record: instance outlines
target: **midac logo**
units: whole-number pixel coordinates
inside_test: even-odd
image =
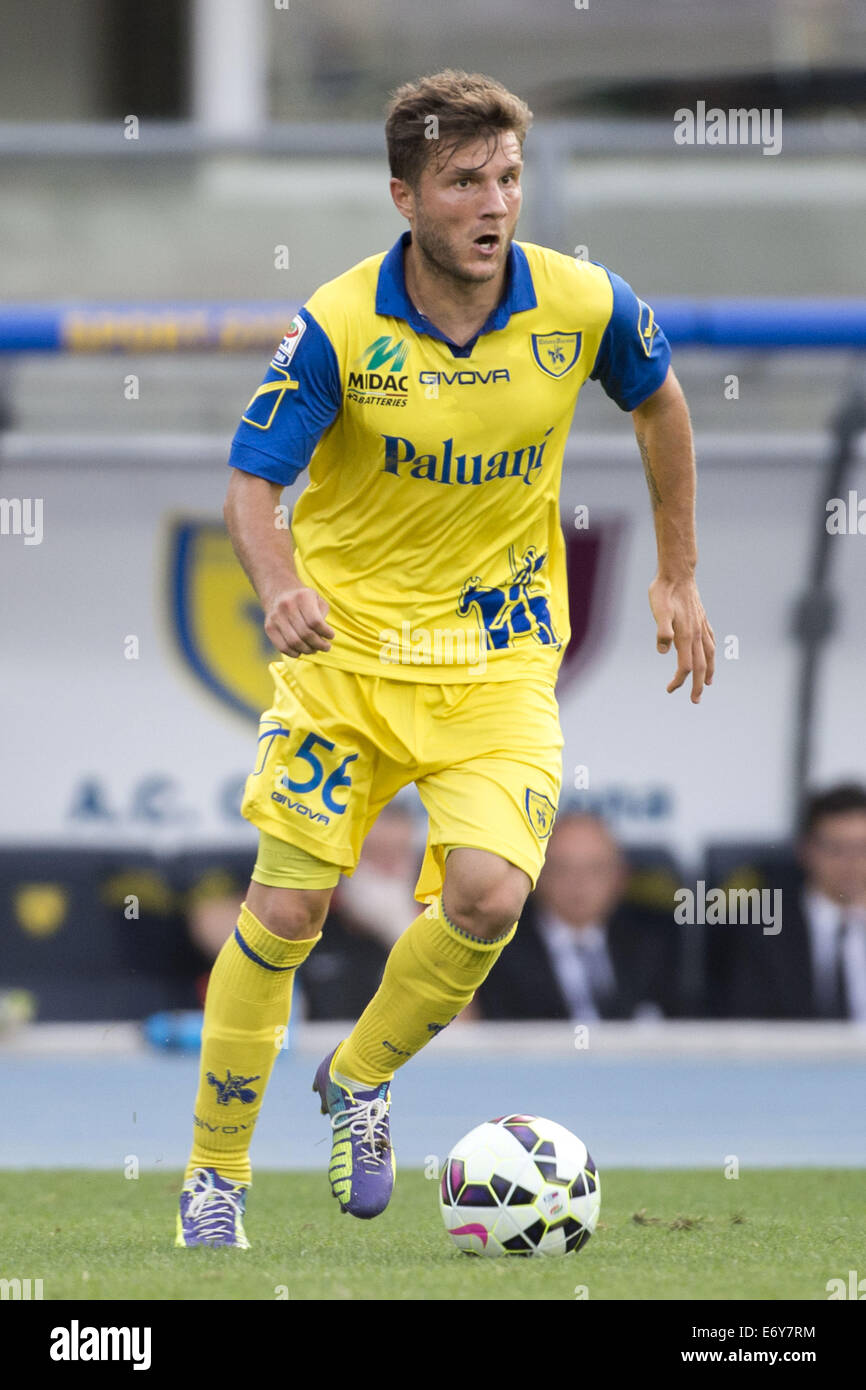
[[[362,370],[350,370],[346,395],[348,399],[360,404],[405,404],[408,394],[408,376],[402,373],[409,351],[409,345],[402,339],[394,339],[383,335],[367,346],[352,365]]]
[[[402,339],[393,340],[389,337],[383,335],[378,338],[363,351],[356,360],[356,364],[362,366],[369,371],[375,371],[389,364],[392,372],[399,372],[405,364],[409,349],[408,344]]]

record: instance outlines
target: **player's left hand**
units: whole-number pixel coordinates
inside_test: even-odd
[[[666,580],[657,575],[649,587],[650,606],[657,625],[657,652],[667,653],[673,644],[676,650],[678,661],[676,674],[666,688],[669,694],[682,686],[691,673],[692,678],[691,701],[698,704],[705,685],[711,684],[714,672],[715,639],[703,607],[694,578]]]

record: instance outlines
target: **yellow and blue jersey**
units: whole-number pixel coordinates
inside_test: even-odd
[[[609,269],[531,243],[511,243],[503,297],[473,340],[456,346],[414,307],[406,292],[402,255],[412,233],[406,231],[388,252],[370,257],[318,289],[296,315],[235,433],[229,463],[242,470],[288,486],[309,465],[309,481],[294,507],[291,527],[300,579],[327,599],[334,636],[330,651],[304,656],[301,660],[410,681],[478,681],[537,676],[552,683],[569,636],[564,544],[558,504],[563,454],[580,388],[587,378],[597,380],[623,411],[632,411],[663,384],[670,361],[670,347],[649,306]]]

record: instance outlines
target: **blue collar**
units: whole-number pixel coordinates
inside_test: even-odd
[[[404,250],[411,240],[411,230],[406,230],[386,254],[381,264],[377,283],[375,313],[405,319],[415,331],[435,338],[447,344],[455,356],[468,356],[480,335],[506,327],[511,314],[536,307],[537,301],[527,257],[521,246],[512,241],[507,257],[505,287],[501,299],[475,337],[464,346],[458,346],[417,311],[407,294],[404,273]]]

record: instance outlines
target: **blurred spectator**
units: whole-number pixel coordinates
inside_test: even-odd
[[[377,989],[390,947],[421,909],[412,898],[419,865],[415,816],[409,806],[396,800],[384,808],[369,832],[354,876],[342,876],[334,892],[321,940],[298,974],[297,985],[300,1015],[310,1019],[357,1018]],[[226,863],[204,874],[189,892],[188,924],[191,941],[213,961],[235,926],[248,883],[249,864],[240,875]],[[203,1000],[207,976],[200,981],[200,993]]]
[[[363,1011],[379,984],[390,947],[422,909],[412,898],[419,865],[416,844],[416,821],[411,809],[394,801],[383,809],[367,836],[357,868],[351,877],[343,876],[335,890],[321,940],[298,974],[298,986],[304,998],[304,1016],[310,1019],[354,1019]]]
[[[191,943],[207,964],[197,975],[195,985],[199,1003],[203,1007],[212,963],[237,924],[241,906],[249,880],[249,871],[253,856],[244,856],[242,862],[236,854],[223,857],[216,853],[213,857],[217,862],[197,870],[194,855],[191,866],[184,865],[183,879],[187,929]],[[186,882],[191,873],[192,882]]]
[[[803,811],[796,861],[786,881],[773,883],[782,890],[782,928],[777,935],[766,935],[758,928],[734,926],[718,929],[731,933],[731,975],[726,1012],[732,1016],[756,1018],[813,1018],[866,1020],[866,787],[855,784],[840,784],[809,797]]]
[[[21,1017],[27,1007],[40,1022],[137,1019],[156,1011],[190,1009],[196,1004],[195,976],[207,964],[184,934],[183,898],[175,891],[167,865],[150,851],[36,846],[0,849],[0,1027]]]
[[[527,901],[515,937],[476,996],[483,1016],[489,1019],[571,1018],[575,1020],[626,1019],[678,1012],[678,934],[670,911],[628,899],[629,870],[625,857],[604,822],[592,815],[570,812],[556,821],[537,888]]]

